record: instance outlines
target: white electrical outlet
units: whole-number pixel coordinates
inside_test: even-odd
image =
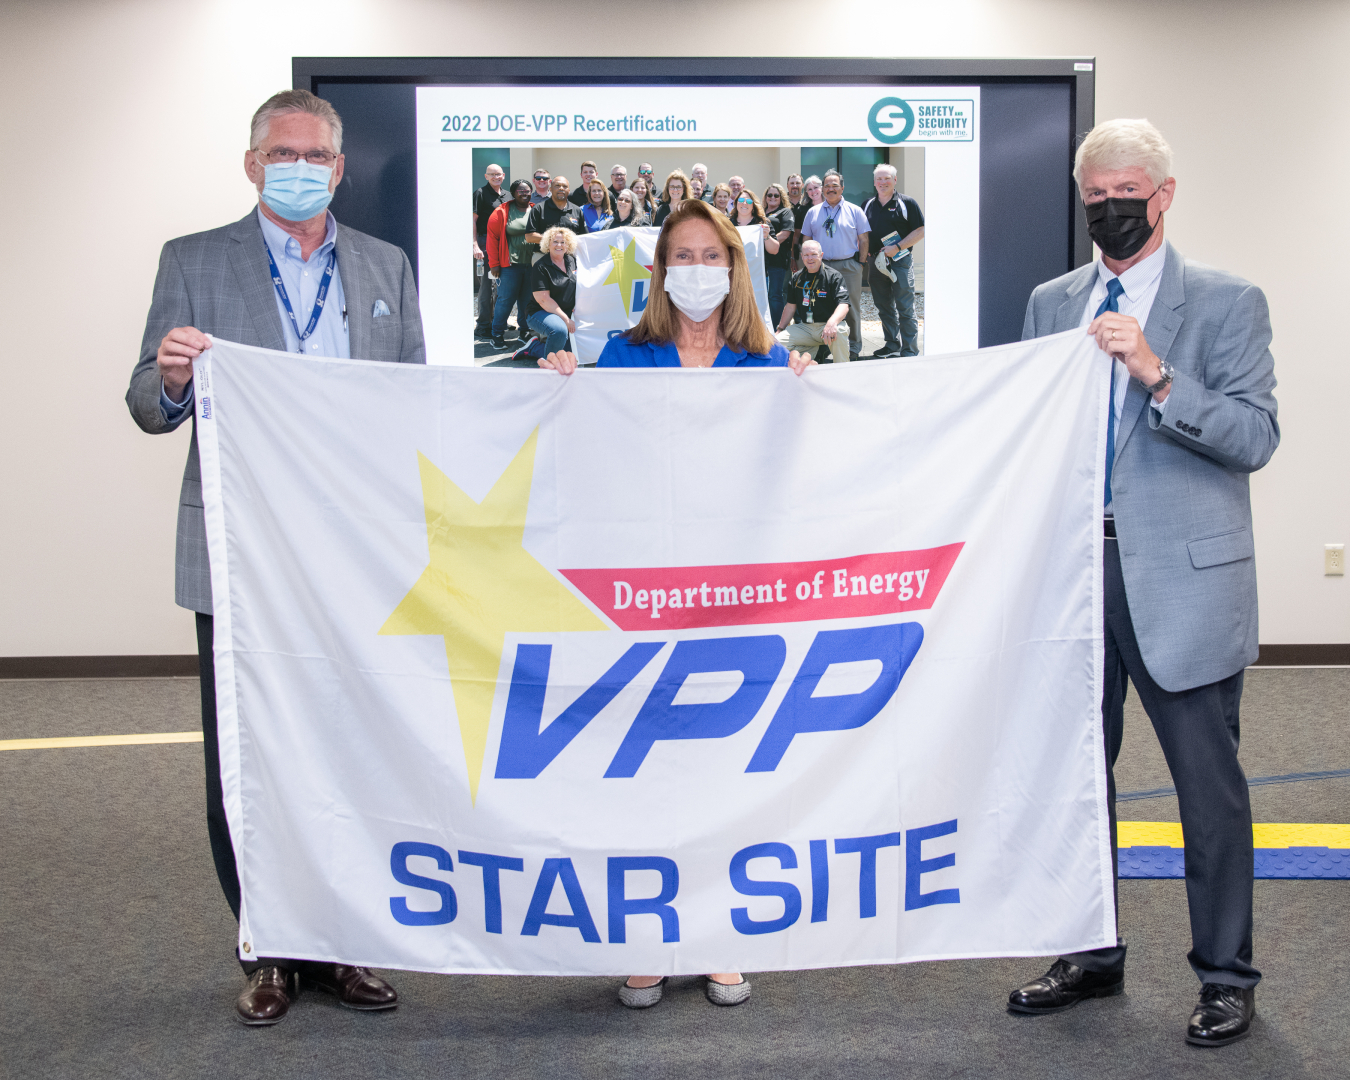
[[[1345,544],[1326,544],[1324,554],[1324,576],[1345,576]]]

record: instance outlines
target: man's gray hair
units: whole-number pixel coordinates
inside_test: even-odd
[[[327,122],[330,127],[334,152],[341,153],[343,129],[341,118],[330,103],[305,90],[288,90],[272,95],[254,114],[251,125],[250,148],[257,149],[266,137],[271,120],[278,116],[298,112],[311,114]],[[295,148],[303,151],[309,148]]]
[[[1148,119],[1116,119],[1097,124],[1079,146],[1075,156],[1073,176],[1081,191],[1086,173],[1108,172],[1141,166],[1155,187],[1161,184],[1171,175],[1172,150],[1158,129]]]
[[[894,179],[898,178],[898,171],[893,165],[886,163],[880,163],[874,169],[874,177],[879,174],[885,174]]]

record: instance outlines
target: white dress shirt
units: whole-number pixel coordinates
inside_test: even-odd
[[[1120,314],[1132,317],[1138,322],[1141,331],[1145,329],[1150,310],[1156,297],[1166,256],[1166,245],[1119,275],[1112,273],[1101,260],[1097,262],[1098,272],[1097,279],[1089,295],[1080,324],[1083,329],[1090,325],[1103,301],[1107,298],[1109,282],[1118,276],[1124,291],[1117,301]],[[1114,363],[1114,387],[1113,406],[1118,434],[1130,378],[1127,366],[1117,359]],[[1150,404],[1162,414],[1166,401],[1160,404],[1151,399]],[[1105,509],[1109,515],[1112,507],[1108,502]]]

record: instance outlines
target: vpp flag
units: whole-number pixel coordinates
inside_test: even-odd
[[[575,343],[580,363],[594,364],[610,337],[638,323],[650,297],[652,263],[660,229],[643,227],[609,230],[578,237],[577,257],[577,296],[573,314],[577,325]],[[760,226],[738,227],[749,266],[757,304],[767,325],[770,319],[764,264],[763,232]]]
[[[1107,367],[1087,335],[1073,334],[961,355],[821,367],[800,378],[785,370],[527,372],[313,360],[219,342],[196,363],[197,417],[213,584],[222,771],[243,889],[243,952],[430,970],[523,973],[696,973],[1060,952],[1115,940],[1100,722],[1100,539]]]

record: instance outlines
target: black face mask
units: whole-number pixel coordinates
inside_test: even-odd
[[[1147,244],[1157,225],[1148,224],[1148,203],[1153,196],[1146,198],[1108,198],[1100,202],[1085,205],[1089,236],[1105,255],[1114,260],[1125,260],[1137,253]]]

